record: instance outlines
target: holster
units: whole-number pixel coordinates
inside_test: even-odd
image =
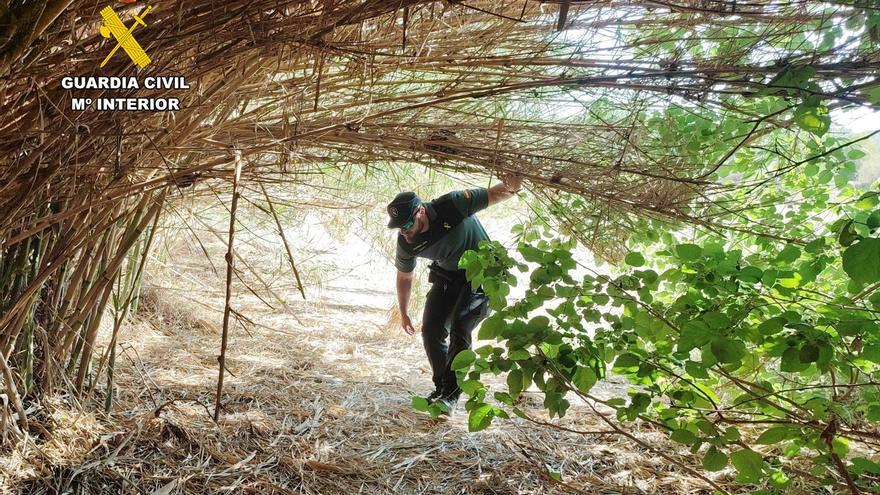
[[[433,263],[428,266],[429,270],[429,274],[428,281],[431,283],[442,281],[442,282],[462,284],[466,281],[465,270],[459,270],[451,271],[441,268],[437,263]]]

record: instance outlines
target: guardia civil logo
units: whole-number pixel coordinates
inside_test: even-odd
[[[106,38],[112,38],[118,43],[105,58],[99,66],[104,67],[115,54],[121,48],[137,66],[143,69],[150,64],[151,59],[132,34],[138,26],[147,27],[144,17],[152,10],[152,6],[146,6],[140,13],[132,15],[133,22],[130,27],[126,27],[119,15],[109,6],[105,6],[100,13],[104,21],[99,30],[100,34]]]
[[[180,110],[180,98],[170,95],[168,90],[183,90],[191,88],[182,74],[170,76],[152,75],[145,77],[127,75],[123,76],[112,75],[66,76],[61,79],[61,88],[70,91],[86,91],[101,90],[101,94],[87,93],[70,93],[70,110],[75,111],[92,110],[102,112],[172,112]],[[146,16],[153,10],[153,6],[146,5],[136,13],[129,14],[128,10],[118,12],[108,5],[99,11],[103,21],[98,29],[102,37],[114,40],[115,44],[100,64],[103,69],[120,50],[141,70],[151,64],[152,59],[135,37],[136,33],[147,27]],[[134,91],[142,88],[153,91],[144,96],[137,95]],[[128,0],[121,3],[132,3],[136,0]]]

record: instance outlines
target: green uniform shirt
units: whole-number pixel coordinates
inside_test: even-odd
[[[432,201],[424,204],[429,223],[434,222],[437,218],[437,213],[432,204],[444,200],[451,200],[458,210],[465,218],[456,226],[433,244],[414,256],[404,251],[398,242],[397,247],[395,265],[399,271],[408,273],[413,271],[416,266],[415,257],[421,257],[435,261],[442,269],[452,271],[458,270],[458,260],[464,252],[471,249],[477,249],[480,241],[489,239],[485,230],[474,214],[488,206],[488,190],[484,188],[478,188],[451,192]],[[418,235],[411,245],[418,245],[424,242],[429,242],[429,231]]]

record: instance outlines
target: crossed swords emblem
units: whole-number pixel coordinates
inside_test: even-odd
[[[113,37],[118,43],[99,66],[104,67],[118,50],[121,47],[132,60],[137,65],[141,68],[145,67],[151,62],[150,58],[132,35],[132,33],[138,25],[147,26],[143,19],[153,6],[147,6],[139,15],[135,14],[132,16],[135,22],[128,29],[120,18],[110,6],[106,6],[100,13],[105,23],[99,29],[100,34],[106,38]]]

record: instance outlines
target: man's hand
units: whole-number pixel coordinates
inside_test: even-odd
[[[401,323],[404,330],[407,334],[412,336],[415,332],[415,328],[412,324],[410,317],[406,314],[401,314]]]
[[[522,177],[515,174],[499,174],[500,183],[494,185],[488,189],[488,205],[492,205],[512,197],[519,191],[522,185]]]
[[[522,177],[518,175],[514,174],[503,174],[499,176],[502,183],[508,190],[508,191],[513,193],[517,192],[521,189],[522,181]]]

